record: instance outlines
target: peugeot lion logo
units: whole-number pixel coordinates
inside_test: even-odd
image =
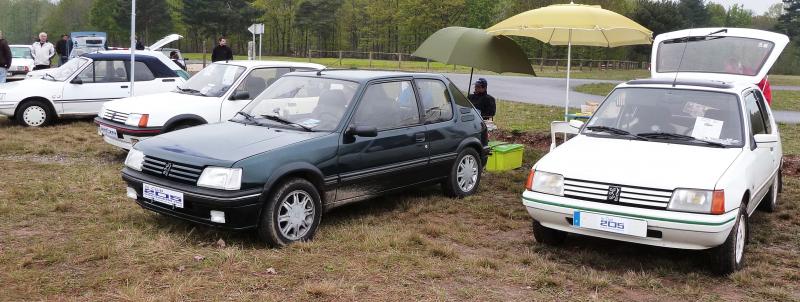
[[[172,167],[172,163],[167,163],[164,168],[163,172],[162,172],[164,176],[169,176],[170,171]]]
[[[607,201],[619,202],[620,197],[621,193],[621,187],[615,186],[610,186],[608,190],[607,197]]]

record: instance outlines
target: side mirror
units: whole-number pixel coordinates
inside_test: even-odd
[[[757,134],[753,136],[754,140],[757,146],[758,146],[762,144],[766,144],[777,143],[779,138],[778,139],[778,135],[774,134]]]
[[[584,126],[584,122],[582,121],[573,119],[569,121],[569,125],[574,128],[579,129],[583,127]]]
[[[230,100],[246,100],[250,99],[250,97],[249,92],[245,91],[237,91],[239,92],[234,92],[234,93],[230,98]]]
[[[78,77],[76,77],[69,83],[73,84],[82,85],[83,83],[82,79]]]
[[[377,135],[377,128],[372,126],[351,126],[346,132],[346,134],[351,136],[370,137],[376,137]]]

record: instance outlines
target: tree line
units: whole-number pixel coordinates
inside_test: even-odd
[[[410,53],[433,32],[447,26],[486,28],[504,19],[524,11],[567,1],[542,0],[214,0],[137,0],[137,34],[145,44],[152,43],[167,34],[177,32],[187,37],[176,45],[185,52],[211,51],[217,37],[226,36],[237,53],[243,54],[252,35],[245,29],[252,23],[265,23],[264,52],[271,55],[305,56],[309,50],[335,50],[370,52]],[[739,5],[728,7],[706,0],[587,0],[579,3],[599,5],[629,17],[658,34],[684,28],[717,26],[728,27],[748,27],[782,32],[791,36],[793,41],[775,68],[779,73],[800,73],[800,49],[800,0],[784,0],[759,16]],[[110,45],[128,46],[131,0],[0,0],[0,29],[11,43],[30,43],[38,31],[48,31],[52,37],[72,31],[96,30],[108,32]],[[574,48],[575,58],[645,61],[649,60],[650,46],[616,48],[578,47]],[[561,58],[565,56],[564,48],[547,45],[532,39],[514,37],[532,57]]]

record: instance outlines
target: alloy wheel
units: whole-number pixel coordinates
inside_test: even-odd
[[[313,226],[316,210],[312,198],[308,192],[301,190],[297,190],[286,195],[281,204],[278,213],[278,227],[282,235],[286,238],[293,241],[302,239],[309,231]]]
[[[460,189],[464,192],[468,192],[472,190],[476,184],[478,179],[479,169],[476,158],[470,154],[466,154],[461,160],[458,165],[457,174],[457,182]]]

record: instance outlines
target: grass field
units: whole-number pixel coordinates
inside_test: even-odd
[[[89,120],[64,121],[43,129],[21,128],[0,117],[0,242],[0,300],[242,300],[405,301],[409,300],[532,301],[572,300],[695,301],[788,301],[800,299],[800,177],[788,177],[778,214],[757,213],[751,221],[752,233],[745,270],[728,277],[714,277],[704,267],[704,253],[641,246],[572,235],[564,246],[554,248],[535,243],[530,230],[530,219],[519,199],[528,169],[546,150],[528,145],[523,169],[502,173],[485,174],[479,195],[459,200],[444,198],[436,187],[420,188],[327,212],[315,240],[281,249],[267,249],[252,234],[224,232],[183,222],[145,211],[125,197],[125,186],[119,175],[125,153],[104,143]],[[503,129],[536,134],[547,131],[549,120],[559,119],[561,109],[499,101],[497,124]],[[783,128],[787,154],[799,155],[800,127]]]

